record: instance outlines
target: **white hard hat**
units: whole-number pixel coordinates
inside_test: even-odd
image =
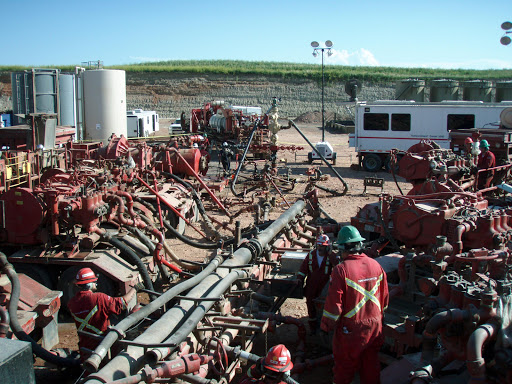
[[[198,148],[198,144],[197,143],[193,143],[193,148]]]
[[[223,146],[227,147],[225,146],[228,146],[228,144],[229,143],[225,142],[224,141]]]
[[[44,146],[42,144],[38,144],[36,148],[38,149],[36,150],[44,150]]]

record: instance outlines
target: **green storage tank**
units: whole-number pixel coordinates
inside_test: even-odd
[[[496,89],[495,100],[496,102],[507,101],[512,101],[512,81],[498,81],[500,82],[496,82]]]
[[[472,80],[470,81],[465,81],[460,83],[463,88],[463,93],[462,98],[466,101],[475,101],[492,102],[492,82],[484,80]]]
[[[430,84],[430,96],[429,98],[430,102],[440,102],[444,100],[459,100],[459,84],[457,81],[449,79],[440,79],[438,80],[432,80]]]
[[[397,82],[396,86],[395,95],[395,100],[413,100],[419,102],[423,102],[425,99],[425,81],[418,79],[406,79]]]

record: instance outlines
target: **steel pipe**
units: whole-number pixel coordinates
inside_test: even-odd
[[[154,310],[148,309],[164,297],[169,300],[177,295],[178,290],[182,292],[189,288],[194,287],[186,296],[190,298],[204,298],[208,296],[219,297],[232,283],[242,276],[246,276],[247,272],[237,269],[238,266],[249,264],[252,260],[263,253],[263,249],[273,241],[286,227],[290,223],[303,213],[305,206],[305,200],[298,200],[265,230],[257,234],[255,238],[248,241],[235,251],[232,256],[224,261],[216,274],[212,271],[218,267],[211,268],[207,274],[202,273],[174,287],[150,304],[119,323],[115,328],[128,330],[127,323],[134,325]],[[176,305],[166,312],[142,334],[133,341],[139,344],[157,344],[167,340],[178,341],[187,336],[197,325],[196,319],[200,317],[201,313],[205,313],[209,305],[213,305],[212,301],[196,302],[189,300],[181,300],[180,305]],[[128,346],[126,350],[115,357],[104,367],[98,372],[89,376],[85,384],[96,384],[103,383],[135,374],[146,364],[145,347],[139,346]],[[86,365],[92,370],[96,370],[112,344],[117,340],[118,336],[117,332],[109,332],[90,358],[86,361]],[[187,284],[187,288],[182,289],[183,284]],[[123,328],[118,327],[124,322]],[[225,282],[219,283],[225,278]],[[229,268],[234,270],[229,272]],[[169,294],[173,290],[173,295]]]

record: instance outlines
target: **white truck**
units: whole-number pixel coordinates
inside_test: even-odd
[[[127,111],[127,134],[129,138],[138,137],[148,137],[150,133],[154,132],[159,131],[159,118],[158,114],[154,111],[145,111],[141,109],[136,109],[132,111]]]
[[[472,128],[498,128],[500,121],[500,115],[504,109],[512,106],[512,102],[486,103],[479,101],[453,101],[431,102],[393,101],[357,102],[355,110],[355,128],[354,133],[349,134],[349,146],[354,147],[358,155],[359,163],[366,171],[373,172],[379,171],[383,165],[388,168],[390,149],[406,150],[423,139],[436,141],[442,148],[450,148],[450,141],[449,132],[453,130]]]

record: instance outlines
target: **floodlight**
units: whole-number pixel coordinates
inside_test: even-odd
[[[509,45],[511,42],[511,38],[508,36],[503,36],[500,40],[501,44],[504,45]]]
[[[319,47],[319,43],[315,41],[313,41],[312,43],[311,41],[311,45],[314,49],[315,48]]]
[[[311,54],[315,57],[319,56],[317,55],[319,54],[315,51]]]
[[[332,41],[328,40],[325,42],[325,46],[329,48],[332,47],[333,44]]]
[[[333,55],[333,52],[329,49],[327,53],[327,54],[329,57]]]
[[[507,21],[501,24],[501,28],[504,30],[508,30],[512,29],[512,22]]]

